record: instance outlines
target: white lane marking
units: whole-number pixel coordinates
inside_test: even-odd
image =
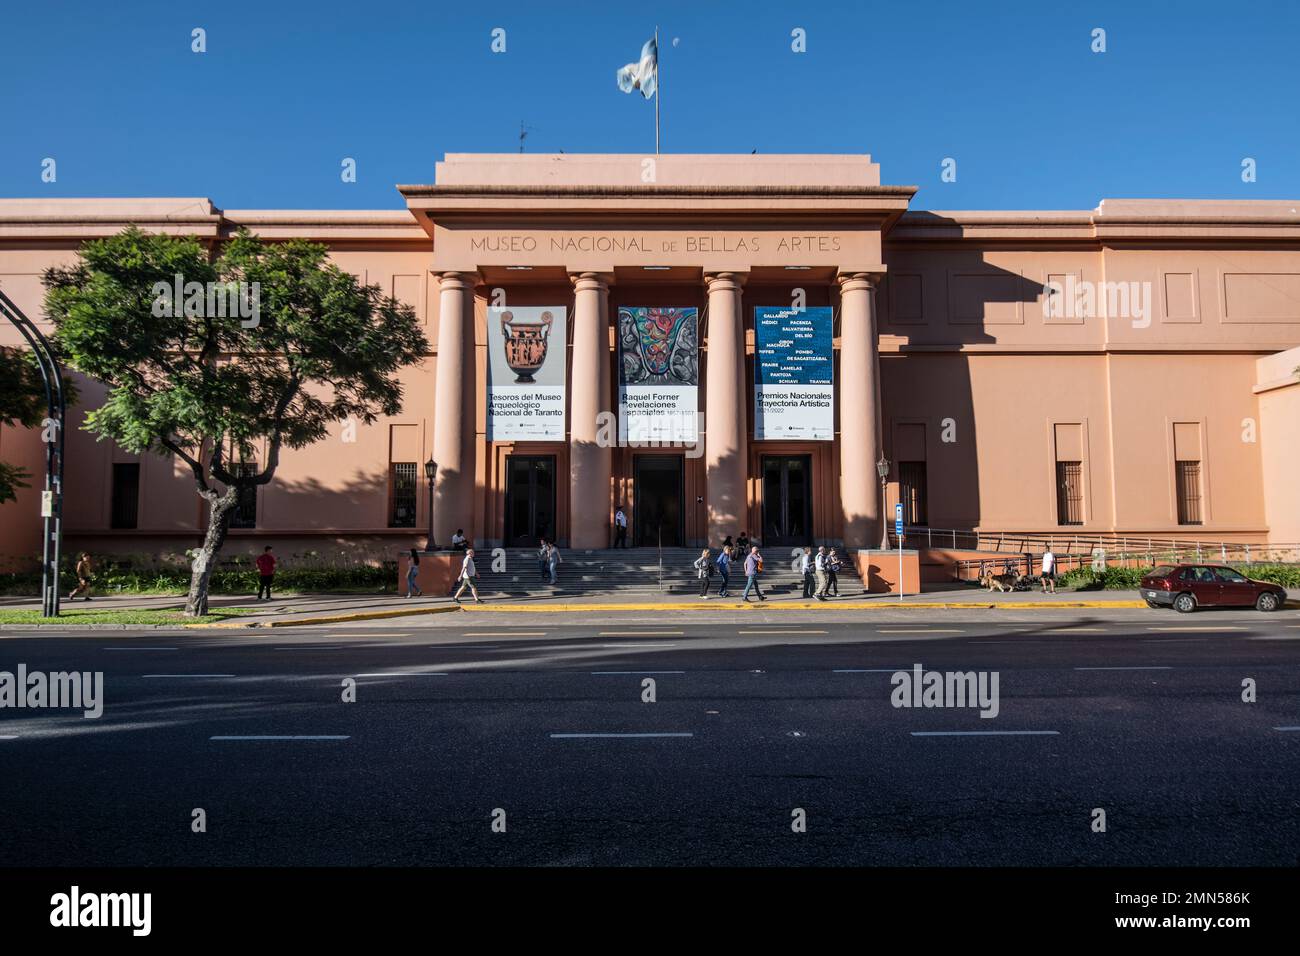
[[[911,732],[911,736],[926,737],[959,736],[1006,736],[1037,735],[1059,735],[1058,731],[1014,730],[1010,731],[949,731]]]
[[[0,735],[0,740],[12,740],[19,739],[18,735]]]
[[[903,634],[916,633],[920,634],[927,633],[963,633],[964,631],[957,629],[900,629],[878,628],[876,633],[896,633]]]
[[[544,631],[496,631],[492,632],[466,632],[460,636],[467,637],[507,637],[530,636],[537,637],[544,636],[548,633]]]
[[[1071,627],[1061,628],[1045,629],[1040,633],[1105,633],[1107,629],[1101,628],[1089,628],[1081,627],[1077,628]]]
[[[404,671],[402,672],[366,673],[355,675],[359,678],[390,678],[413,677],[445,677],[449,674],[444,672]]]
[[[1273,728],[1275,731],[1286,732],[1300,732],[1300,726],[1281,726]]]
[[[1147,666],[1098,666],[1074,667],[1073,669],[1077,671],[1109,671],[1116,670],[1120,671],[1129,670],[1168,670],[1173,669],[1172,666]]]
[[[566,740],[589,739],[600,739],[604,740],[613,739],[642,739],[642,737],[693,737],[695,734],[550,734],[551,740]]]
[[[601,637],[629,637],[652,636],[684,636],[684,631],[599,631],[596,636]]]
[[[738,634],[767,635],[783,635],[806,634],[827,634],[827,630],[769,630],[765,629],[761,630],[746,630],[742,629],[737,631]]]
[[[348,740],[351,736],[343,735],[215,735],[209,737],[209,741],[277,741],[300,740],[314,740],[318,741],[331,740]]]
[[[629,675],[652,674],[684,674],[686,671],[678,670],[633,670],[631,671],[607,671],[591,672],[592,676]]]
[[[602,648],[629,648],[652,647],[673,647],[680,646],[676,643],[671,643],[661,642],[659,643],[639,642],[635,644],[606,644],[598,645]]]
[[[1258,636],[1247,638],[1248,640],[1255,641],[1287,641],[1292,642],[1300,640],[1300,638],[1289,636],[1282,636]]]
[[[235,674],[226,674],[149,674],[141,675],[142,678],[165,678],[169,679],[174,678],[232,678],[236,676]]]
[[[895,673],[899,671],[905,671],[909,669],[903,666],[898,668],[880,669],[835,669],[831,673]]]
[[[1168,627],[1149,627],[1145,630],[1159,632],[1207,632],[1238,631],[1245,630],[1248,628],[1235,626],[1170,626]]]
[[[101,650],[108,651],[175,651],[179,648],[173,647],[105,647]]]

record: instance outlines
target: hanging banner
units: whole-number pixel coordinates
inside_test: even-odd
[[[630,444],[675,442],[694,443],[698,441],[697,411],[698,369],[697,308],[621,307],[618,316],[619,366],[619,428],[622,439]]]
[[[831,307],[756,307],[755,312],[755,382],[754,405],[755,440],[834,440],[832,313]]]
[[[566,308],[559,306],[489,307],[487,318],[488,346],[488,368],[487,439],[500,441],[519,440],[563,441],[565,431]]]

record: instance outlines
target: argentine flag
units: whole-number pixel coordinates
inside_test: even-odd
[[[617,71],[617,83],[620,90],[626,93],[639,89],[644,98],[649,99],[655,95],[657,84],[657,42],[653,38],[644,43],[639,62],[627,64]]]

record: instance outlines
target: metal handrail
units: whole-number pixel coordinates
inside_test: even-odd
[[[979,532],[967,530],[909,526],[904,529],[905,542],[916,548],[924,541],[926,547],[984,551],[995,553],[1021,554],[1049,549],[1068,555],[1085,554],[1091,558],[1094,550],[1099,548],[1116,557],[1195,554],[1200,561],[1213,554],[1225,561],[1238,555],[1250,562],[1267,559],[1271,555],[1281,556],[1275,559],[1300,560],[1300,543],[1253,543],[1204,540],[1189,536],[1180,538],[1114,535],[1102,533],[1022,532]],[[899,539],[890,532],[890,537],[896,548]]]

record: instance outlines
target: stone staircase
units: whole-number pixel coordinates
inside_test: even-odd
[[[505,570],[493,571],[490,549],[479,550],[476,559],[481,596],[535,597],[617,595],[622,597],[676,595],[698,595],[699,582],[692,564],[701,552],[697,548],[639,548],[581,551],[562,549],[557,585],[549,585],[539,573],[535,549],[506,549]],[[802,581],[791,568],[790,547],[764,551],[765,570],[759,579],[765,594],[789,595],[802,593]],[[863,584],[850,563],[838,575],[840,595],[863,593]],[[739,563],[731,576],[731,592],[739,595],[746,581]],[[709,591],[715,595],[720,579],[715,574]]]

